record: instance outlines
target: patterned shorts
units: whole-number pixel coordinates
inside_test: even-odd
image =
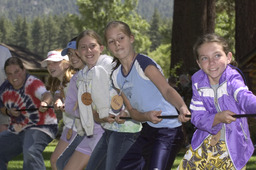
[[[206,139],[205,139],[203,143],[197,150],[193,151],[192,147],[189,148],[177,169],[180,170],[224,170],[228,169],[231,170],[235,170],[235,168],[230,158],[224,141],[219,141],[215,146],[211,146],[210,143],[211,136]],[[247,168],[245,167],[242,169],[244,170]]]

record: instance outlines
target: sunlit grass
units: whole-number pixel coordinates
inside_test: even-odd
[[[181,149],[183,150],[179,153],[177,154],[179,155],[177,155],[171,170],[175,170],[174,169],[176,170],[185,153],[186,150],[185,149]]]
[[[46,170],[51,170],[50,159],[50,157],[56,146],[58,141],[57,140],[53,140],[45,149],[43,153],[44,160],[46,168]],[[8,163],[8,170],[22,170],[23,164],[23,159],[22,155],[18,155],[20,156],[15,157],[13,160]]]
[[[44,158],[46,167],[47,170],[51,170],[50,162],[50,158],[51,154],[54,150],[56,146],[58,141],[56,140],[54,140],[48,145],[43,153]],[[23,160],[22,155],[20,155],[8,163],[8,170],[22,170]],[[185,149],[181,149],[183,150],[178,154],[176,158],[173,166],[171,170],[176,170],[180,162],[184,155],[186,150]],[[251,158],[247,164],[246,169],[247,170],[255,170],[256,168],[256,154],[254,154]]]

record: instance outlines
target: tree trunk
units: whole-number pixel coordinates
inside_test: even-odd
[[[252,71],[256,69],[255,68],[254,63],[255,65],[255,59],[253,59],[246,61],[248,58],[245,56],[248,54],[254,49],[255,51],[256,45],[256,17],[255,13],[256,7],[256,1],[254,0],[236,0],[235,3],[236,19],[235,32],[235,36],[236,44],[235,42],[236,53],[235,58],[236,56],[236,60],[238,63],[242,63],[244,64],[243,68],[241,68],[247,79],[247,85],[251,91],[252,90],[256,95],[254,88],[255,90],[255,85],[254,81],[255,73]],[[254,144],[256,141],[256,130],[255,132],[256,120],[253,118],[248,118],[249,127],[250,131],[251,138]],[[248,69],[245,67],[249,65]]]
[[[253,50],[256,46],[256,17],[255,13],[256,7],[256,1],[254,0],[236,0],[235,3],[236,18],[235,33],[235,38],[236,42],[235,46],[236,50],[236,60],[238,63],[242,61],[244,56],[246,55]]]
[[[193,55],[193,46],[198,36],[203,35],[201,34],[207,33],[214,32],[215,22],[215,0],[175,0],[174,3],[173,26],[172,33],[171,61],[171,68],[172,68],[179,63],[183,63],[181,69],[177,70],[177,74],[188,73],[192,69],[198,67],[196,63],[195,59]]]

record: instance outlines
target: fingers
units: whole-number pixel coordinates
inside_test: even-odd
[[[191,118],[186,117],[184,114],[180,114],[178,117],[178,120],[183,123],[184,123],[190,120]]]
[[[119,115],[115,117],[115,121],[119,124],[122,124],[126,121],[124,119],[120,119],[120,116],[122,115]]]
[[[150,111],[149,113],[148,111],[149,117],[149,121],[150,121],[155,124],[156,124],[162,121],[163,119],[162,118],[158,118],[158,116],[161,116],[162,111]]]
[[[10,115],[16,117],[18,117],[20,115],[20,111],[16,111],[16,109],[10,109],[9,112]]]
[[[232,115],[235,115],[235,113],[228,110],[224,111],[223,111],[221,115],[223,120],[223,123],[225,123],[229,124],[233,122],[234,121],[236,121],[236,117],[235,119]]]
[[[60,110],[64,108],[64,103],[59,99],[55,101],[57,102],[54,103],[54,109],[56,110]]]
[[[115,122],[115,116],[110,114],[109,116],[102,119],[104,122],[112,123]]]
[[[237,118],[233,118],[233,117],[229,119],[228,118],[226,123],[229,124],[237,120],[235,119]]]
[[[48,109],[46,106],[40,106],[39,109],[39,111],[43,113],[44,112]]]

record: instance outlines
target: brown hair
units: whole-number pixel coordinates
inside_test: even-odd
[[[78,46],[80,41],[83,37],[88,36],[93,38],[96,39],[96,40],[99,45],[103,45],[103,42],[101,38],[95,31],[91,30],[85,30],[81,32],[76,39],[76,47],[78,50]]]
[[[206,34],[198,38],[196,42],[193,47],[193,52],[196,59],[197,61],[199,58],[198,50],[201,46],[202,45],[206,43],[214,42],[217,43],[222,46],[223,50],[226,53],[224,54],[228,54],[228,52],[230,52],[229,46],[226,40],[222,37],[214,33],[210,33]],[[230,65],[231,64],[235,66],[237,66],[237,62],[235,61],[233,57],[232,58]]]
[[[8,58],[5,62],[4,67],[5,72],[6,71],[6,67],[10,65],[18,65],[22,70],[25,69],[25,68],[21,59],[17,57],[12,57]]]

